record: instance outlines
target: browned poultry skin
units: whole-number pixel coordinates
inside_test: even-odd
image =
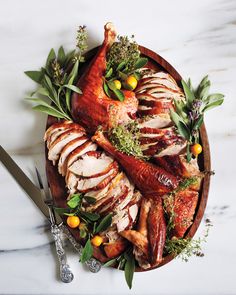
[[[167,193],[172,191],[178,186],[178,182],[177,178],[163,169],[137,158],[125,154],[117,150],[109,141],[100,130],[91,138],[101,147],[110,154],[119,162],[138,189],[146,194],[152,194],[159,195]]]
[[[104,81],[103,78],[106,68],[106,54],[116,38],[116,33],[112,24],[108,22],[105,26],[105,39],[100,49],[84,73],[79,80],[77,86],[84,92],[81,94],[74,93],[72,99],[72,113],[73,119],[83,125],[89,133],[94,133],[100,124],[106,128],[115,124],[129,121],[130,117],[134,117],[138,106],[138,102],[135,96],[134,92],[125,90],[124,92],[125,98],[124,102],[117,101],[106,96],[103,89],[103,85]]]
[[[162,202],[161,198],[157,198],[152,200],[152,205],[149,213],[147,222],[148,226],[150,249],[150,256],[151,264],[154,265],[159,264],[162,260],[163,251],[165,243],[166,237],[166,226],[163,209]]]
[[[198,192],[189,189],[185,189],[187,190],[181,191],[175,195],[173,200],[170,199],[169,205],[167,207],[167,212],[171,210],[173,210],[174,216],[174,228],[172,232],[172,235],[178,238],[179,238],[183,237],[185,233],[192,223],[195,211],[198,201]]]
[[[127,240],[126,240],[122,238],[112,243],[108,243],[108,244],[104,246],[104,250],[108,258],[112,258],[116,257],[122,253],[126,248],[128,244]]]

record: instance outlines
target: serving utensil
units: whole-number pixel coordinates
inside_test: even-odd
[[[49,211],[48,207],[42,199],[41,190],[37,187],[34,184],[26,175],[22,170],[15,162],[11,157],[4,149],[0,144],[0,160],[7,170],[35,204],[45,217],[50,221]],[[54,214],[55,223],[60,226],[61,229],[65,234],[75,249],[78,253],[80,258],[82,252],[83,246],[79,244],[69,231],[67,227],[62,224],[62,220],[60,216],[55,212]],[[97,273],[101,268],[101,263],[97,260],[94,257],[85,262],[85,264],[92,273]]]
[[[37,168],[35,167],[39,185],[41,191],[41,195],[43,199],[43,200],[48,207],[49,215],[51,226],[51,232],[55,242],[56,250],[60,267],[60,275],[61,281],[65,283],[69,283],[73,281],[74,277],[74,276],[68,263],[67,260],[65,249],[64,249],[61,237],[61,231],[60,226],[56,224],[55,215],[55,213],[53,207],[53,200],[49,188],[47,188],[47,193],[44,188],[42,179],[39,172]]]

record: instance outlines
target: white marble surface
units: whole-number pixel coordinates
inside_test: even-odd
[[[90,274],[79,264],[75,253],[68,247],[69,261],[76,275],[73,283],[66,285],[60,282],[56,274],[55,252],[50,244],[51,239],[48,233],[45,220],[3,167],[0,164],[0,294],[189,294],[236,294],[235,266],[236,262],[236,220],[235,199],[236,195],[234,186],[236,177],[235,145],[236,137],[236,89],[235,85],[236,67],[236,0],[207,0],[189,1],[185,0],[173,1],[169,0],[123,1],[52,0],[48,1],[16,0],[1,1],[0,13],[0,114],[1,118],[0,131],[0,142],[11,154],[28,175],[32,177],[35,164],[43,169],[43,150],[42,137],[45,126],[45,116],[31,111],[31,106],[23,101],[24,95],[34,87],[33,83],[23,74],[24,70],[36,69],[42,65],[50,48],[64,44],[67,49],[73,48],[76,26],[82,24],[87,24],[90,36],[90,48],[102,42],[104,22],[113,21],[120,34],[134,34],[139,43],[157,52],[164,57],[186,78],[191,76],[194,82],[198,82],[201,77],[208,72],[213,85],[212,90],[220,91],[226,95],[224,106],[207,114],[206,121],[212,153],[212,166],[216,173],[212,179],[208,205],[206,213],[214,224],[207,243],[204,247],[205,257],[193,259],[188,263],[183,263],[178,259],[162,268],[149,272],[135,274],[133,290],[129,291],[124,281],[122,272],[105,268],[98,274]],[[199,228],[198,235],[202,234]]]

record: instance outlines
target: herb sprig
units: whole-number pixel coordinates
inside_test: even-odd
[[[140,51],[137,43],[133,40],[134,36],[131,37],[131,39],[126,36],[118,36],[118,42],[115,42],[111,47],[107,56],[107,64],[106,71],[104,77],[104,91],[108,97],[114,96],[117,100],[124,101],[124,95],[122,90],[116,88],[113,80],[121,80],[123,89],[134,90],[125,82],[129,75],[133,75],[138,81],[140,78],[140,74],[138,70],[144,66],[145,66],[149,59],[140,56]]]
[[[128,155],[132,155],[138,158],[146,159],[146,157],[144,156],[140,145],[139,138],[140,135],[138,126],[136,121],[133,121],[125,125],[118,125],[115,127],[111,128],[108,132],[108,136],[110,140],[115,147],[122,152],[127,154]]]
[[[56,55],[55,49],[51,49],[48,55],[45,66],[40,69],[40,71],[26,71],[25,74],[35,82],[39,84],[37,90],[30,95],[26,99],[38,104],[32,108],[33,109],[61,119],[71,120],[71,97],[72,91],[81,94],[81,90],[76,85],[78,78],[79,63],[84,61],[83,53],[87,48],[87,34],[85,26],[80,26],[77,32],[77,43],[76,45],[77,49],[67,53],[61,45]]]
[[[135,268],[135,259],[133,253],[133,247],[132,247],[128,249],[122,254],[116,258],[110,260],[106,262],[103,266],[107,266],[105,267],[116,265],[117,263],[118,267],[117,268],[121,270],[124,270],[124,274],[125,276],[126,282],[130,290],[132,287],[132,285]]]
[[[187,148],[187,160],[190,161],[192,157],[190,150],[190,145],[199,142],[199,130],[204,120],[204,113],[209,110],[213,108],[222,104],[224,100],[224,95],[219,93],[209,94],[209,90],[211,84],[207,76],[202,79],[199,85],[195,90],[190,79],[186,82],[182,79],[182,84],[186,98],[186,101],[180,100],[174,100],[175,107],[175,111],[173,110],[170,111],[172,121],[174,122],[180,135],[181,135],[188,141]]]
[[[203,235],[203,237],[200,237],[196,239],[188,238],[177,238],[173,237],[172,239],[168,238],[166,240],[165,246],[165,250],[166,254],[170,254],[174,256],[174,257],[178,257],[183,260],[181,261],[187,262],[191,256],[203,257],[205,255],[202,251],[202,243],[205,242],[209,234],[209,230],[212,225],[210,220],[206,218],[205,223],[205,231]]]
[[[54,207],[55,211],[59,214],[69,216],[78,216],[82,221],[79,226],[80,238],[88,238],[82,252],[81,261],[83,263],[90,259],[92,257],[93,251],[92,252],[91,238],[97,233],[105,231],[111,225],[112,221],[112,215],[111,213],[103,217],[100,216],[100,214],[89,212],[83,211],[82,205],[84,200],[92,205],[97,200],[91,197],[87,197],[82,194],[73,194],[67,204],[67,208],[62,208]]]

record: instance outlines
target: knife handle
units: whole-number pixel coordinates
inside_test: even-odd
[[[62,230],[65,234],[75,249],[78,253],[79,254],[79,258],[81,257],[83,248],[74,238],[70,232],[67,227],[62,224],[60,225],[62,229]],[[86,265],[92,273],[96,273],[100,271],[102,265],[101,264],[99,261],[92,257],[87,261],[85,263]]]
[[[73,280],[74,276],[67,262],[66,254],[64,249],[63,246],[60,233],[61,233],[60,228],[56,225],[51,225],[51,232],[53,236],[55,243],[57,255],[59,260],[60,268],[60,275],[61,281],[65,283],[69,283]]]

